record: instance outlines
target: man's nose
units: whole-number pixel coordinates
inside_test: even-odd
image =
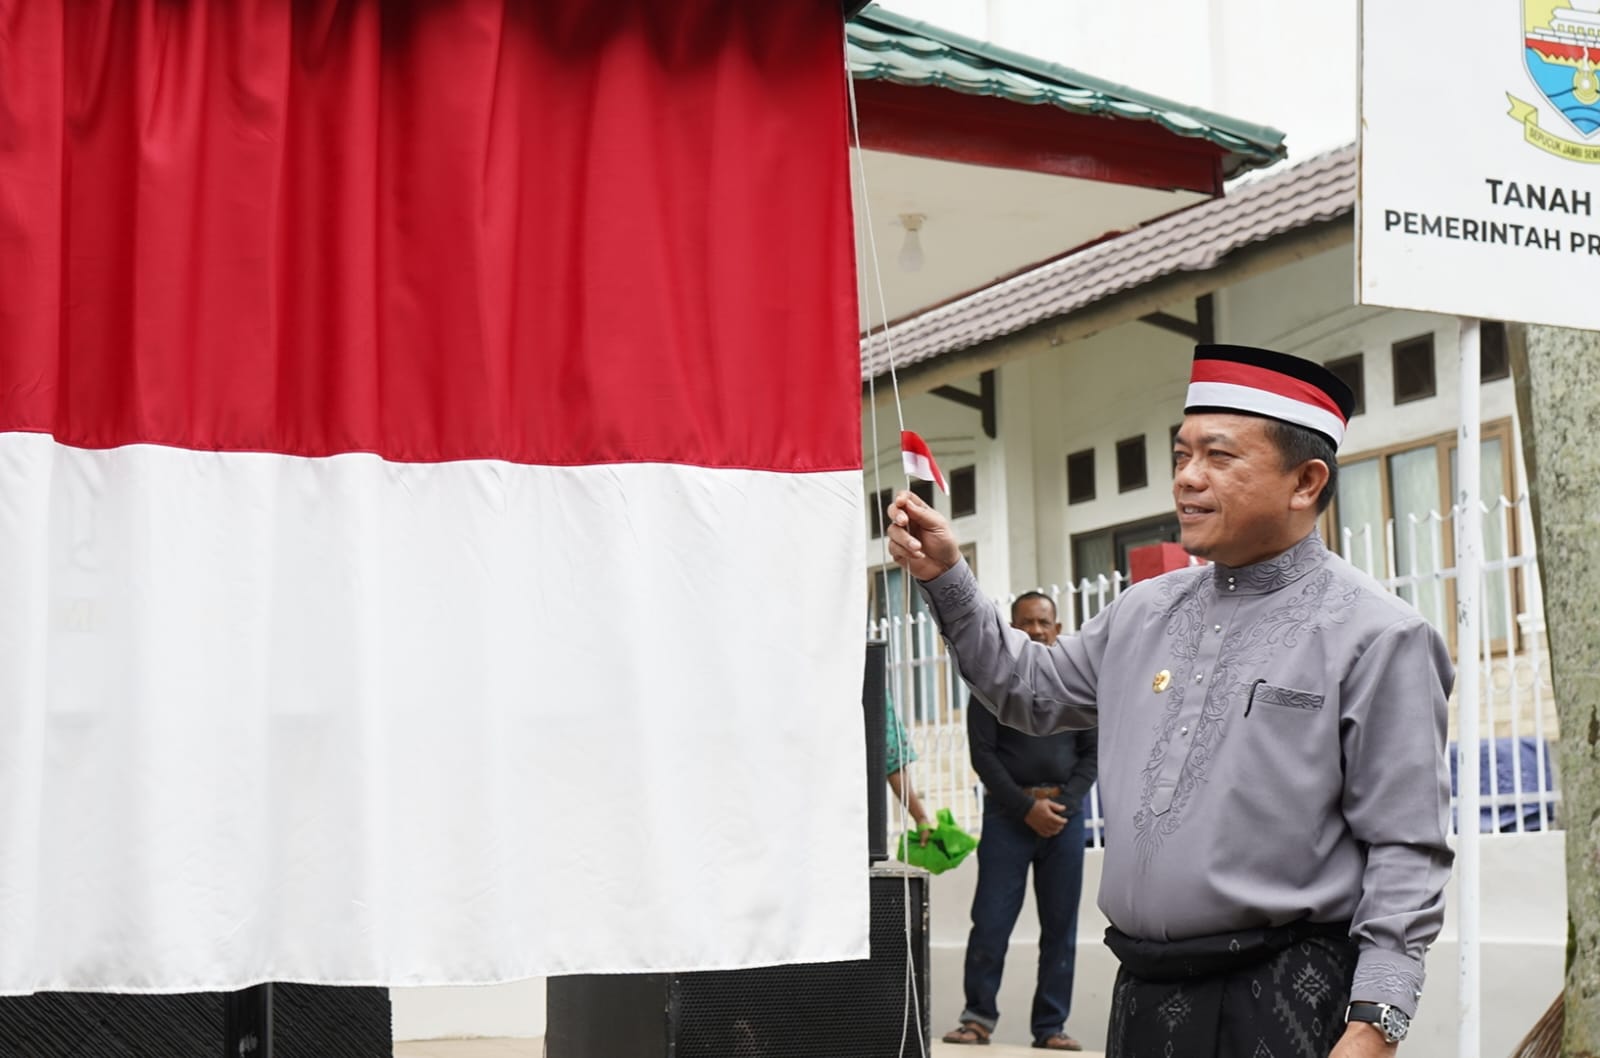
[[[1174,488],[1198,491],[1203,489],[1205,482],[1204,476],[1195,461],[1191,460],[1175,469],[1174,478]]]

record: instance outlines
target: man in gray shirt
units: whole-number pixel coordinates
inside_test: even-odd
[[[1445,642],[1414,610],[1323,546],[1315,526],[1336,485],[1336,451],[1354,403],[1348,388],[1319,365],[1278,353],[1232,346],[1200,346],[1175,450],[1174,497],[1186,550],[1212,562],[1132,586],[1080,631],[1048,647],[1030,642],[978,588],[946,520],[907,492],[891,505],[890,552],[920,582],[963,676],[1001,722],[1037,735],[1098,725],[1107,844],[1099,902],[1112,926],[1106,939],[1123,964],[1112,1001],[1111,1058],[1282,1055],[1346,1058],[1389,1054],[1404,1036],[1423,985],[1423,956],[1440,929],[1450,864],[1446,702],[1454,676]]]

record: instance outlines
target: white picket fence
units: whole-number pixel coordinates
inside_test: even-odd
[[[1537,565],[1527,499],[1501,499],[1484,507],[1485,559],[1480,593],[1483,609],[1479,649],[1482,800],[1481,831],[1488,833],[1560,828],[1559,785],[1555,771],[1557,728]],[[894,591],[888,618],[870,624],[869,636],[889,641],[889,678],[892,700],[907,728],[918,759],[910,774],[929,813],[947,806],[961,825],[975,833],[981,828],[983,791],[969,760],[965,723],[969,695],[952,665],[932,619],[915,597],[907,614],[904,595]],[[1455,634],[1453,584],[1456,580],[1450,534],[1457,511],[1389,522],[1380,530],[1343,531],[1334,544],[1348,560],[1417,607],[1453,644]],[[1080,612],[1091,616],[1110,603],[1125,586],[1121,574],[1041,589],[1055,601],[1065,629],[1075,630]],[[1097,788],[1086,820],[1093,844],[1101,845],[1103,835]],[[1452,698],[1450,728],[1453,753],[1458,703]],[[891,820],[899,819],[899,806],[891,802]]]

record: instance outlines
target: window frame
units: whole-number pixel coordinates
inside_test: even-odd
[[[1067,502],[1069,506],[1093,502],[1097,499],[1097,482],[1096,449],[1091,447],[1068,453],[1065,458],[1065,467]],[[1072,470],[1074,461],[1080,459],[1086,461],[1088,468],[1087,482],[1088,486],[1087,495],[1080,495],[1075,498],[1073,484],[1074,475]]]
[[[1391,343],[1390,354],[1392,405],[1396,407],[1438,397],[1438,344],[1435,332],[1429,331]],[[1430,380],[1429,392],[1403,397],[1400,390],[1400,361],[1403,351],[1423,343],[1427,343]]]
[[[1509,327],[1503,321],[1487,320],[1480,320],[1480,342],[1479,375],[1480,383],[1485,383],[1505,380],[1511,378],[1511,355]],[[1497,345],[1503,359],[1492,374],[1484,372],[1484,352],[1489,343],[1484,340],[1489,333],[1498,333]]]
[[[1334,368],[1353,363],[1357,370],[1358,386],[1352,387],[1355,397],[1355,410],[1351,417],[1366,414],[1366,390],[1365,351],[1329,359],[1324,365],[1330,372],[1337,374]]]
[[[1339,459],[1341,475],[1348,466],[1378,459],[1383,529],[1394,519],[1390,459],[1394,456],[1433,448],[1436,454],[1439,485],[1436,510],[1441,512],[1453,506],[1452,486],[1452,456],[1457,449],[1458,433],[1451,431],[1352,453]],[[1511,418],[1502,418],[1480,424],[1480,442],[1499,440],[1505,455],[1502,468],[1502,495],[1515,496],[1515,461],[1517,457]],[[1520,649],[1521,634],[1514,619],[1524,604],[1525,588],[1514,576],[1510,601],[1511,637],[1490,640],[1491,652],[1497,656]],[[1337,493],[1319,521],[1319,528],[1331,549],[1343,556],[1345,552],[1339,526],[1339,501]],[[1454,523],[1452,519],[1441,525],[1440,542],[1441,556],[1451,556],[1446,568],[1454,568]],[[1519,519],[1507,518],[1506,554],[1519,555],[1521,546]],[[1443,609],[1446,614],[1454,613],[1457,598],[1456,579],[1444,581]],[[1455,622],[1448,622],[1448,629],[1442,630],[1453,652],[1457,645]],[[1388,579],[1396,575],[1388,567],[1388,547],[1385,539],[1383,555],[1385,566],[1379,579]]]
[[[978,512],[978,504],[976,474],[976,464],[969,464],[951,469],[948,476],[950,507],[950,516],[952,520],[975,516]],[[970,505],[964,509],[957,506],[957,480],[962,477],[970,478]]]
[[[1167,530],[1172,542],[1177,542],[1181,534],[1181,526],[1175,512],[1164,513],[1071,534],[1068,541],[1068,555],[1072,572],[1070,586],[1073,590],[1073,630],[1079,629],[1093,614],[1086,614],[1083,595],[1077,594],[1082,582],[1091,575],[1080,569],[1078,557],[1080,545],[1101,537],[1109,538],[1113,563],[1112,574],[1130,575],[1123,567],[1126,563],[1125,551],[1130,538],[1143,536],[1158,528]],[[1104,571],[1096,571],[1093,576],[1109,576]],[[1122,591],[1128,587],[1124,582]]]
[[[1148,451],[1147,438],[1143,433],[1116,441],[1115,456],[1118,490],[1119,495],[1140,490],[1149,486]],[[1124,463],[1125,453],[1137,448],[1138,459],[1137,466],[1138,474],[1137,479],[1124,480]]]

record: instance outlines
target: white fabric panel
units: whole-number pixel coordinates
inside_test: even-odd
[[[939,480],[935,472],[933,461],[926,456],[919,453],[906,451],[901,454],[905,474],[915,479],[935,483]]]
[[[64,448],[43,435],[0,433],[0,994],[55,990],[185,991],[235,989],[263,979],[388,985],[486,982],[565,972],[714,968],[865,957],[868,922],[861,688],[864,587],[860,472],[785,474],[653,464],[555,468],[483,462],[396,465],[362,453],[319,459],[136,446],[100,452]]]

